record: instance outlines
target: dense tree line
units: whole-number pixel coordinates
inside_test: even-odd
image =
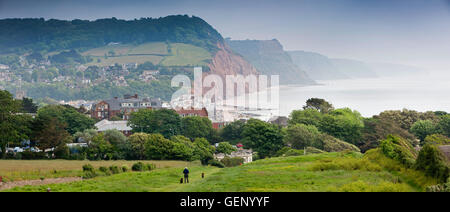
[[[0,53],[22,52],[27,51],[46,52],[73,49],[89,49],[104,46],[110,43],[134,43],[138,44],[148,42],[164,41],[186,43],[196,45],[211,50],[215,50],[217,42],[223,40],[220,34],[205,21],[197,17],[190,17],[186,15],[177,15],[160,18],[145,18],[130,20],[122,20],[114,18],[105,19],[101,19],[93,21],[76,19],[71,21],[50,19],[49,20],[32,18],[20,19],[6,19],[0,20]]]

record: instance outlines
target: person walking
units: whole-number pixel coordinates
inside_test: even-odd
[[[188,174],[189,176],[189,171],[187,167],[185,167],[184,171],[183,169],[184,179],[184,183],[189,183]]]

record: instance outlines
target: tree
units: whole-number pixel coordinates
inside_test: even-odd
[[[172,136],[170,140],[174,143],[174,147],[172,155],[172,159],[179,160],[191,161],[193,159],[194,153],[194,145],[189,138],[180,135],[178,136]]]
[[[75,142],[84,143],[89,143],[91,142],[93,137],[94,137],[98,134],[97,130],[93,129],[87,129],[82,132],[76,132],[73,137]]]
[[[421,170],[425,172],[427,176],[433,177],[437,179],[442,183],[446,182],[450,175],[450,170],[446,163],[443,155],[435,145],[429,144],[425,144],[423,148],[420,151],[415,164],[415,167],[417,170]]]
[[[424,142],[425,138],[429,135],[434,134],[436,131],[436,127],[435,125],[432,121],[428,120],[419,120],[412,125],[410,131],[418,138],[419,138],[422,143]]]
[[[387,119],[380,119],[376,116],[372,118],[364,118],[364,128],[362,131],[362,140],[356,144],[360,148],[362,152],[378,147],[379,141],[386,138],[389,134],[396,135],[400,137],[404,138],[411,142],[414,146],[418,144],[414,142],[415,138],[409,131],[402,128],[396,123],[391,120]]]
[[[364,127],[363,118],[358,111],[353,111],[347,107],[343,109],[337,109],[330,112],[329,114],[325,114],[320,123],[320,128],[319,126],[320,131],[324,132],[335,137],[350,143],[354,144],[358,144],[361,140],[362,134],[362,130]]]
[[[450,138],[447,137],[443,135],[439,134],[431,134],[433,135],[429,135],[425,138],[424,143],[427,144],[444,145],[450,145]]]
[[[324,115],[317,110],[313,109],[306,109],[304,110],[295,110],[291,112],[289,122],[290,125],[300,124],[311,125],[318,127],[320,127],[320,122]]]
[[[441,117],[439,122],[437,126],[437,130],[438,130],[444,135],[448,137],[450,137],[450,114],[446,114]]]
[[[214,158],[213,153],[214,155],[215,150],[214,146],[210,145],[208,141],[206,139],[202,138],[196,138],[193,143],[194,143],[194,155],[193,159],[196,160],[200,160],[203,165],[209,164],[207,163]]]
[[[270,157],[276,154],[276,152],[282,148],[284,144],[283,143],[283,137],[281,129],[274,125],[258,120],[254,119],[250,119],[244,127],[242,134],[244,138],[244,145],[256,151],[261,158]]]
[[[158,133],[163,135],[164,137],[169,138],[174,135],[180,134],[181,130],[181,119],[179,115],[173,110],[166,109],[154,110],[148,109],[144,109],[132,113],[129,120],[129,124],[133,131],[134,132],[143,132],[151,134]]]
[[[39,149],[45,152],[48,149],[56,148],[56,147],[64,145],[72,140],[72,138],[69,133],[65,129],[65,124],[60,122],[57,118],[53,118],[49,119],[39,119],[41,128],[36,134],[35,140],[37,141],[37,145]]]
[[[166,160],[171,159],[171,155],[174,147],[174,142],[170,140],[165,138],[163,135],[159,134],[150,134],[148,139],[145,144],[146,156],[147,159],[162,160]]]
[[[86,129],[90,129],[94,128],[95,123],[94,119],[90,118],[83,114],[78,112],[76,109],[70,106],[52,105],[48,105],[43,107],[38,110],[37,118],[42,118],[46,119],[55,118],[66,126],[66,130],[72,135],[77,132],[81,132]]]
[[[389,120],[395,123],[402,128],[406,130],[410,130],[413,124],[418,121],[421,120],[430,120],[436,123],[439,119],[437,115],[435,113],[431,112],[427,112],[423,113],[412,110],[403,109],[402,111],[398,110],[394,111],[385,111],[379,114],[379,115],[375,117],[381,119]]]
[[[38,107],[34,102],[33,104],[33,100],[29,98],[25,98],[25,96],[22,100],[22,107],[24,112],[29,113],[36,113],[38,108]]]
[[[216,152],[221,153],[228,155],[237,150],[236,149],[236,148],[231,145],[230,143],[226,142],[220,142],[217,147],[216,150]]]
[[[13,117],[15,113],[19,112],[20,106],[18,102],[14,100],[12,95],[7,91],[0,90],[0,141],[1,157],[4,158],[6,157],[6,147],[8,143],[13,142],[17,142],[18,137],[18,133],[15,127],[14,121],[14,117]]]
[[[181,119],[181,129],[182,135],[183,135],[192,140],[196,138],[207,138],[209,141],[215,129],[212,126],[212,124],[210,120],[206,117],[193,116],[189,116]]]
[[[113,158],[113,154],[114,152],[113,147],[109,142],[105,140],[103,133],[99,133],[99,134],[93,137],[88,149],[88,159],[91,160],[109,160]]]
[[[323,99],[317,98],[311,98],[306,101],[306,105],[303,108],[304,110],[309,109],[314,109],[319,111],[322,113],[327,113],[334,109],[333,105]]]
[[[220,135],[224,140],[234,143],[243,138],[241,136],[245,122],[240,120],[237,120],[225,126],[220,132]]]
[[[291,125],[287,128],[287,132],[286,135],[284,139],[285,143],[295,149],[302,149],[306,147],[314,147],[319,149],[323,149],[323,145],[320,140],[321,136],[321,134],[318,129],[314,126],[310,125],[298,124],[294,124],[296,125]]]
[[[146,156],[145,151],[145,144],[150,137],[149,134],[143,133],[135,133],[128,138],[128,142],[130,143],[132,151],[133,151],[135,157],[140,160],[144,160]]]
[[[128,154],[128,149],[131,149],[130,145],[126,142],[127,140],[126,136],[121,132],[115,129],[111,130],[108,130],[104,132],[103,131],[104,137],[104,139],[111,144],[114,152],[112,158],[116,160],[119,159],[125,159],[127,152]]]

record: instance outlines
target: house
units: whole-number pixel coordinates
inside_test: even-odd
[[[188,108],[175,108],[175,110],[180,116],[184,117],[193,116],[208,117],[208,110],[207,112],[206,108],[198,109],[196,109],[192,107]]]
[[[228,155],[226,155],[222,153],[214,154],[214,158],[219,161],[225,158],[226,157],[234,158],[235,157],[243,158],[244,159],[244,163],[248,163],[252,162],[253,157],[252,159],[253,154],[252,150],[240,149],[237,150]]]
[[[9,68],[9,66],[2,64],[0,64],[0,70],[8,70]]]
[[[271,118],[268,121],[269,123],[281,126],[282,127],[286,127],[288,124],[288,118],[284,116],[275,116]]]
[[[101,101],[96,104],[92,105],[91,113],[91,117],[101,120],[105,119],[109,119],[115,116],[118,116],[125,120],[129,120],[129,113],[137,111],[140,109],[160,109],[162,106],[161,100],[152,98],[139,98],[137,94],[134,95],[126,95],[122,98],[114,97],[116,98]]]
[[[109,130],[117,130],[121,132],[126,136],[130,136],[132,133],[132,128],[127,125],[128,123],[129,122],[125,120],[119,121],[110,121],[105,119],[95,124],[95,126],[98,130],[96,131],[101,132],[103,132]]]

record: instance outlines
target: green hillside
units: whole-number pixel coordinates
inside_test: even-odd
[[[106,66],[117,63],[119,64],[136,63],[141,64],[146,62],[150,62],[164,66],[202,66],[207,65],[212,57],[210,53],[206,49],[189,44],[179,43],[155,42],[151,42],[138,45],[126,44],[109,45],[97,48],[91,49],[82,53],[83,56],[89,56],[94,60],[86,65]]]
[[[222,42],[223,38],[215,29],[202,19],[194,16],[179,15],[157,18],[145,18],[130,20],[122,20],[114,18],[100,19],[93,21],[76,19],[71,21],[51,19],[49,20],[33,18],[21,19],[4,19],[0,20],[0,48],[0,54],[7,53],[42,52],[48,52],[65,50],[69,49],[84,50],[101,47],[112,43],[131,44],[139,44],[151,42],[162,42],[185,43],[190,44],[214,51],[218,42]]]
[[[283,157],[260,160],[242,166],[221,169],[209,166],[196,166],[190,167],[190,184],[179,184],[179,180],[182,175],[182,168],[164,168],[149,172],[128,172],[106,177],[98,177],[93,179],[69,183],[40,186],[17,187],[8,191],[45,191],[50,188],[54,191],[160,191],[225,192],[253,192],[286,191],[290,192],[301,191],[423,191],[425,186],[437,183],[425,177],[421,173],[405,168],[393,161],[381,155],[378,150],[368,151],[364,156],[358,153],[328,153],[289,157]],[[395,166],[402,172],[393,171]],[[201,179],[201,173],[205,173],[205,178]]]

